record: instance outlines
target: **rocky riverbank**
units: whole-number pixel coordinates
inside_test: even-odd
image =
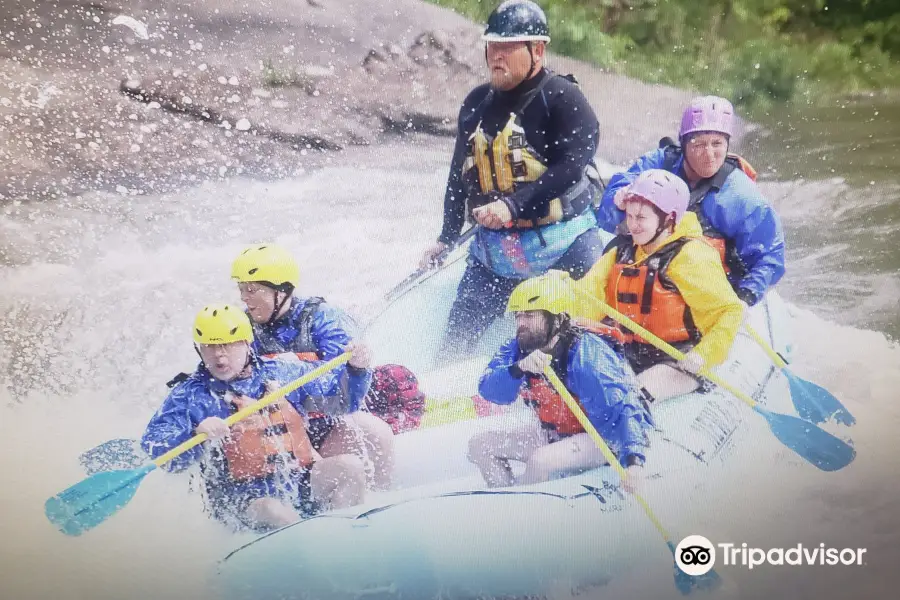
[[[484,79],[480,27],[447,10],[415,0],[396,0],[390,3],[359,0],[275,0],[249,3],[236,0],[93,0],[0,0],[0,202],[41,200],[99,189],[130,195],[165,192],[207,180],[243,175],[269,179],[288,177],[337,159],[348,149],[406,135],[412,143],[430,143],[431,136],[453,136],[457,109],[466,92]],[[620,162],[630,159],[673,130],[687,92],[661,86],[651,86],[555,56],[550,65],[557,70],[576,73],[602,121],[600,158]]]

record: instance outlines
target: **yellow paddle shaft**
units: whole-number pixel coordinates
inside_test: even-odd
[[[575,288],[576,294],[587,301],[597,309],[601,311],[671,357],[678,361],[684,360],[686,355],[638,324],[623,314],[617,311],[601,300],[587,293]],[[721,379],[704,367],[700,369],[700,373],[715,384],[726,390],[752,408],[758,403],[740,390]]]
[[[230,426],[273,403],[304,385],[347,362],[351,357],[351,353],[346,352],[330,360],[292,382],[265,396],[259,400],[235,412],[225,419],[226,424]],[[159,467],[207,440],[207,434],[198,434],[154,460],[154,464]]]
[[[778,368],[783,369],[788,365],[784,361],[775,351],[749,324],[745,324],[745,329],[753,340],[755,341],[769,358]]]
[[[594,427],[580,406],[550,366],[545,367],[544,373],[553,387],[561,397],[585,430],[593,440],[610,465],[619,475],[623,482],[627,477],[627,473],[617,458]],[[643,497],[636,493],[632,494],[641,506],[650,520],[666,541],[670,541],[669,534],[659,521]]]

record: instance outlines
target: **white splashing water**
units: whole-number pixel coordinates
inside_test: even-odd
[[[49,205],[12,208],[0,217],[5,252],[13,266],[0,269],[0,329],[4,342],[0,350],[0,435],[5,447],[0,459],[1,598],[206,598],[206,580],[217,561],[249,538],[228,533],[204,515],[198,493],[189,493],[189,477],[155,473],[147,477],[130,504],[119,514],[80,538],[68,538],[55,531],[42,514],[45,499],[83,477],[76,460],[79,453],[109,438],[137,437],[166,392],[164,382],[177,372],[192,369],[197,360],[187,334],[195,311],[212,300],[239,301],[228,276],[231,259],[244,244],[273,239],[294,251],[302,266],[301,293],[322,295],[364,321],[378,309],[384,293],[413,269],[420,251],[438,235],[447,148],[389,147],[340,155],[341,163],[299,179],[269,184],[235,181],[162,197],[131,198],[93,195]],[[879,597],[896,578],[893,567],[899,540],[900,484],[895,432],[900,422],[896,391],[900,386],[900,349],[878,333],[857,330],[821,320],[808,311],[797,311],[794,328],[798,348],[794,371],[825,386],[846,403],[860,421],[851,431],[859,455],[852,467],[828,475],[800,465],[770,471],[773,444],[761,439],[759,460],[731,473],[706,492],[723,510],[697,516],[697,523],[676,523],[671,529],[768,547],[825,541],[840,546],[869,546],[870,565],[863,571],[819,568],[735,573],[736,580],[753,595],[822,599],[835,590],[853,590],[857,597]],[[627,589],[627,583],[613,582],[610,593]],[[648,572],[638,569],[630,577],[645,578]]]

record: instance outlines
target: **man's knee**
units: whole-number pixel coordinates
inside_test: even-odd
[[[492,457],[497,445],[496,443],[498,432],[489,430],[477,433],[470,438],[468,443],[467,456],[468,460],[475,464],[479,464],[488,458]]]
[[[549,480],[553,473],[559,469],[559,465],[555,464],[553,444],[536,449],[526,462],[526,470],[541,480]]]
[[[296,511],[286,503],[278,499],[270,497],[253,499],[248,505],[246,511],[246,516],[248,521],[255,526],[268,527],[278,527],[287,525],[297,521],[300,517]]]
[[[394,435],[391,426],[378,417],[369,413],[360,411],[352,415],[364,436],[366,456],[363,458],[371,462],[371,472],[367,472],[367,478],[371,476],[371,482],[375,489],[384,490],[390,487],[393,475],[395,454],[394,443]]]
[[[313,499],[330,509],[342,509],[362,503],[365,499],[366,481],[366,474],[361,458],[355,455],[344,454],[323,459],[315,463],[310,474],[310,486]]]
[[[362,430],[366,438],[367,442],[384,452],[393,452],[394,436],[393,431],[390,425],[380,418],[368,412],[359,411],[351,415],[356,423]]]
[[[330,481],[340,485],[351,485],[360,482],[364,485],[365,481],[365,469],[361,458],[354,454],[343,454],[325,458],[316,462],[310,475]]]
[[[668,364],[658,364],[640,373],[637,378],[639,384],[653,399],[655,403],[696,391],[700,386],[700,381],[693,376],[677,369]]]

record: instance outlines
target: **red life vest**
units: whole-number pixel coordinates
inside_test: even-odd
[[[585,430],[559,394],[555,391],[544,376],[528,375],[525,384],[522,388],[520,395],[526,404],[534,408],[540,421],[561,434],[574,434],[584,432]]]
[[[614,344],[625,344],[628,340],[624,332],[613,322],[612,324],[598,321],[590,321],[586,319],[579,319],[578,323],[580,327],[587,331],[599,335]]]
[[[546,427],[564,435],[569,435],[585,432],[584,428],[562,398],[543,375],[526,374],[525,382],[520,391],[520,396],[526,404],[534,408],[541,423]],[[586,329],[580,326],[570,325],[562,335],[553,352],[552,368],[564,383],[568,368],[568,356],[573,345],[579,340]],[[608,336],[614,342],[621,334]],[[580,407],[585,411],[578,398],[573,395]]]

